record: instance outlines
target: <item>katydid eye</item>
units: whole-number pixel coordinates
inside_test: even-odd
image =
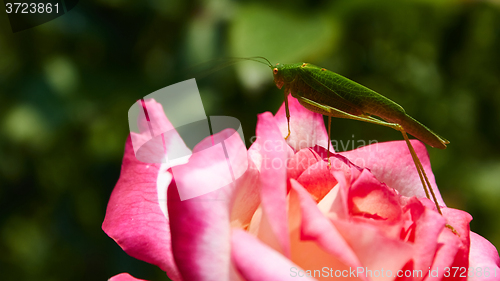
[[[278,73],[278,69],[276,68],[274,68],[273,71],[274,74],[277,74]]]

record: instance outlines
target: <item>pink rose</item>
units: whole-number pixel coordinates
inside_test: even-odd
[[[248,159],[248,170],[234,182],[215,191],[184,201],[180,201],[176,183],[188,184],[195,188],[220,176],[220,158],[194,154],[187,163],[176,167],[176,175],[173,179],[168,164],[145,164],[135,158],[130,138],[127,140],[120,178],[111,196],[102,229],[131,256],[158,266],[173,280],[294,280],[305,275],[300,281],[343,276],[347,280],[500,280],[500,260],[496,248],[485,239],[469,230],[470,215],[462,211],[446,207],[436,186],[425,146],[417,140],[412,141],[442,207],[444,217],[438,214],[433,203],[426,198],[412,160],[404,141],[377,143],[354,150],[331,155],[331,170],[325,161],[327,137],[322,116],[304,109],[294,98],[289,97],[292,135],[285,143],[287,127],[283,106],[275,116],[267,112],[259,115],[256,133],[257,139],[247,151],[241,139],[232,137],[235,131],[226,130],[214,135],[213,139],[226,139],[227,152],[237,156],[231,165],[243,165],[239,159]],[[164,131],[173,128],[164,115],[161,105],[148,100],[149,115],[164,120]],[[179,136],[175,135],[164,141],[166,151],[186,148]],[[110,280],[138,280],[127,274],[119,274]],[[203,147],[213,140],[208,138],[194,148]],[[454,227],[458,234],[451,233],[446,223]]]

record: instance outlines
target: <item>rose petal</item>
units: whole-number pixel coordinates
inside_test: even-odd
[[[410,227],[409,231],[414,233],[402,233],[403,237],[400,238],[413,243],[415,252],[413,259],[413,269],[422,271],[424,277],[432,263],[438,246],[437,241],[439,236],[445,225],[445,218],[432,209],[427,208],[415,197],[413,197],[408,199],[408,200],[402,210],[409,212],[410,218],[414,223]]]
[[[165,115],[162,105],[153,99],[145,101],[143,100],[137,101],[140,107],[140,113],[137,121],[139,129],[138,133],[132,132],[131,137],[134,150],[137,158],[142,161],[148,163],[160,163],[169,162],[169,166],[185,163],[185,158],[190,156],[190,151],[184,143],[178,133]],[[168,158],[164,156],[168,154]]]
[[[393,221],[399,220],[402,212],[399,202],[399,195],[395,193],[395,191],[390,189],[384,184],[380,183],[368,170],[364,170],[353,183],[350,189],[348,198],[349,208],[352,215],[367,215],[375,217],[379,217],[379,219]]]
[[[347,219],[349,215],[348,202],[348,190],[350,186],[350,176],[348,180],[345,173],[340,170],[333,170],[332,175],[334,176],[338,183],[323,199],[323,200],[319,202],[320,209],[326,210],[330,217],[345,219]],[[328,204],[325,204],[327,200]],[[329,204],[331,206],[326,206]]]
[[[178,192],[178,182],[184,184],[193,189],[203,187],[208,181],[219,181],[221,176],[226,178],[224,166],[229,163],[225,158],[218,155],[212,155],[210,150],[203,150],[207,153],[194,153],[187,164],[176,167],[174,181],[168,188],[168,209],[172,234],[172,248],[176,262],[184,280],[231,280],[233,275],[230,259],[230,242],[232,211],[233,205],[241,190],[256,188],[252,193],[258,193],[258,185],[254,184],[258,173],[256,169],[249,169],[239,178],[234,182],[206,194],[186,200],[181,201]],[[240,138],[231,138],[235,133],[230,130],[225,130],[207,139],[195,147],[194,152],[198,151],[208,143],[224,140],[225,145],[228,155],[234,155],[231,164],[232,168],[237,169],[245,162],[240,158],[246,158],[246,150]],[[256,207],[255,202],[245,206],[249,208]],[[205,175],[200,177],[194,175]]]
[[[314,150],[309,148],[304,148],[306,149],[302,149],[292,156],[288,162],[287,169],[287,174],[288,178],[296,179],[309,167],[313,165],[319,161],[322,161],[322,158]]]
[[[466,212],[459,210],[451,208],[443,208],[442,212],[448,224],[454,228],[458,235],[459,241],[459,251],[455,257],[454,266],[467,267],[469,259],[470,237],[470,221],[472,220],[472,216]],[[447,227],[446,230],[450,230]]]
[[[153,99],[148,100],[144,101],[143,100],[139,101],[144,111],[144,118],[141,113],[141,118],[138,119],[138,124],[140,133],[149,133],[150,129],[155,136],[168,131],[174,129],[173,125],[169,121],[166,116],[162,105]]]
[[[321,209],[328,213],[329,217],[334,218],[348,219],[350,211],[348,207],[348,196],[350,187],[353,181],[361,174],[362,170],[356,166],[339,154],[334,154],[330,159],[332,176],[335,178],[338,183],[338,188],[334,188],[320,201],[318,205]]]
[[[367,273],[371,280],[393,280],[396,273],[399,270],[411,259],[414,251],[413,246],[398,239],[393,239],[385,236],[381,230],[375,226],[367,223],[355,223],[342,220],[332,220],[333,223],[355,253],[359,259],[365,270],[365,277]],[[389,269],[392,273],[393,278],[388,278],[388,274],[382,275],[380,271],[383,269],[386,273]],[[373,271],[373,275],[366,271],[366,269]],[[379,271],[379,278],[374,271]]]
[[[115,240],[118,245],[131,256],[149,263],[159,266],[172,280],[181,280],[178,270],[173,258],[171,246],[169,222],[159,203],[159,195],[157,191],[162,189],[160,185],[168,185],[170,181],[169,173],[165,171],[165,167],[159,164],[146,164],[137,160],[132,147],[131,139],[129,138],[126,143],[121,174],[116,186],[111,195],[102,228],[106,234]],[[157,180],[167,177],[163,182]]]
[[[231,241],[231,256],[237,269],[244,279],[248,281],[275,280],[296,280],[297,276],[292,276],[301,269],[278,252],[267,246],[253,236],[242,230],[235,229],[232,234]],[[316,279],[305,277],[307,278],[300,278],[300,280],[314,280]]]
[[[438,249],[435,255],[433,263],[430,269],[431,271],[431,276],[427,276],[426,280],[441,280],[445,272],[445,268],[449,268],[452,266],[455,255],[456,256],[459,249],[459,240],[457,236],[450,231],[443,230],[440,234],[438,241]]]
[[[300,231],[300,240],[293,244],[292,252],[293,260],[303,262],[297,262],[305,268],[311,268],[313,264],[323,263],[318,268],[325,266],[325,260],[318,258],[317,251],[306,249],[312,243],[307,243],[302,241],[311,241],[322,248],[325,251],[340,261],[335,265],[345,268],[350,267],[355,268],[362,265],[359,260],[344,239],[330,221],[330,220],[323,215],[305,188],[292,178],[291,182],[292,188],[290,195],[290,221],[299,220],[296,228]],[[294,216],[293,214],[296,207],[300,211]],[[313,256],[306,254],[312,251],[317,253]],[[327,258],[332,262],[332,257]],[[304,266],[308,263],[308,267]]]
[[[455,235],[449,228],[445,228],[440,234],[438,238],[438,249],[435,255],[431,270],[437,270],[437,274],[440,279],[445,275],[445,268],[459,267],[460,268],[468,268],[469,264],[468,260],[470,243],[469,232],[470,234],[469,225],[472,218],[468,213],[459,210],[448,208],[442,208],[443,215],[447,221],[457,232]],[[460,280],[460,272],[456,274],[454,279],[452,274],[449,280]],[[436,280],[431,275],[425,280]]]
[[[309,167],[296,179],[309,193],[316,202],[318,202],[338,183],[331,173],[327,161],[319,161]]]
[[[247,228],[260,203],[260,194],[261,184],[258,172],[253,162],[249,160],[249,170],[240,181],[233,201],[230,220],[232,227]]]
[[[360,167],[369,169],[375,176],[380,181],[397,190],[402,195],[408,197],[416,196],[418,198],[425,198],[426,196],[416,168],[408,148],[405,141],[395,141],[391,142],[378,143],[362,147],[351,151],[341,152],[340,154],[345,156],[352,162]],[[438,189],[431,169],[430,162],[427,152],[423,143],[417,140],[413,139],[411,143],[424,169],[438,201],[441,206],[446,206],[442,199]]]
[[[127,273],[123,273],[116,275],[107,280],[110,281],[147,281],[143,279],[138,279],[134,277]]]
[[[301,105],[298,100],[290,95],[288,95],[288,101],[290,117],[290,135],[286,141],[296,152],[304,148],[311,147],[318,145],[322,146],[326,148],[328,143],[328,138],[323,119],[323,115],[308,110]],[[283,138],[288,135],[288,124],[285,109],[285,105],[284,102],[274,117]],[[334,147],[330,146],[332,152]]]
[[[286,181],[287,153],[289,147],[285,142],[279,131],[272,114],[266,112],[258,116],[258,120],[256,132],[257,136],[257,140],[253,145],[260,155],[262,160],[260,173],[261,183],[261,199],[262,205],[252,221],[259,221],[258,227],[250,226],[250,231],[257,231],[256,235],[265,243],[286,256],[290,255],[288,230],[287,219],[287,205],[286,201],[287,191]]]
[[[470,241],[469,268],[473,269],[474,271],[471,276],[466,280],[471,281],[489,281],[498,280],[500,273],[500,260],[498,252],[494,245],[484,238],[477,234],[471,231],[470,236]]]

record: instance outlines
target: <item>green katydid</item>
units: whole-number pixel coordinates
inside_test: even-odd
[[[442,214],[441,209],[421,163],[408,139],[407,132],[429,145],[436,148],[445,149],[449,141],[438,135],[416,120],[409,116],[401,106],[389,99],[359,84],[333,72],[308,63],[286,64],[277,64],[273,66],[268,60],[262,57],[255,57],[246,59],[266,64],[272,69],[276,86],[280,89],[284,87],[286,116],[288,124],[288,134],[286,138],[290,135],[290,116],[287,97],[289,93],[299,101],[301,105],[310,110],[328,116],[329,120],[328,129],[328,153],[330,144],[330,133],[331,117],[352,119],[389,127],[401,132],[406,142],[414,162],[427,197],[434,202],[439,213]],[[256,59],[264,59],[267,63],[260,61]]]

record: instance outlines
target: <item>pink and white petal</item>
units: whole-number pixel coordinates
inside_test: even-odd
[[[270,151],[274,150],[279,151],[285,151],[286,159],[292,159],[296,153],[294,151],[285,141],[277,140],[276,141],[272,140],[260,140],[257,138],[255,142],[252,144],[248,150],[249,159],[253,161],[257,170],[260,172],[266,156],[263,153],[263,151]],[[268,114],[269,112],[263,113]],[[287,163],[285,161],[285,166]]]
[[[431,271],[433,271],[437,274],[431,276],[427,276],[425,280],[427,281],[442,280],[444,276],[445,272],[445,268],[452,268],[454,259],[458,252],[460,243],[458,237],[450,231],[445,228],[440,234],[438,238],[438,248],[436,253],[434,259],[433,263],[431,267]]]
[[[325,127],[322,115],[308,110],[301,105],[298,100],[290,95],[288,95],[288,101],[290,116],[290,135],[286,141],[296,152],[304,148],[311,147],[318,145],[322,146],[326,148],[328,143],[328,136]],[[283,138],[288,135],[288,126],[285,109],[285,105],[284,102],[274,117],[278,125],[280,133]],[[332,145],[330,147],[333,152]]]
[[[354,223],[342,220],[332,220],[333,224],[344,238],[359,259],[363,267],[373,271],[378,270],[391,271],[393,275],[399,270],[403,268],[407,262],[411,260],[414,252],[414,246],[399,239],[393,239],[388,237],[377,227],[367,223]],[[395,278],[380,274],[378,278],[374,274],[372,280],[392,280]]]
[[[318,204],[318,207],[331,218],[338,219],[349,219],[348,197],[349,191],[353,181],[360,175],[363,170],[356,166],[339,154],[334,154],[330,159],[332,176],[335,178],[338,183],[336,187],[331,190]]]
[[[240,138],[231,138],[235,131],[225,130],[220,133],[206,139],[195,147],[193,154],[187,164],[174,167],[174,180],[168,189],[168,210],[172,232],[172,248],[176,263],[184,280],[231,280],[232,276],[230,256],[231,212],[238,190],[242,188],[252,188],[259,185],[247,184],[255,182],[254,178],[258,172],[254,169],[249,169],[238,179],[208,193],[182,201],[178,191],[179,185],[193,190],[204,187],[207,183],[224,182],[227,175],[227,168],[229,164],[236,170],[246,162],[246,150]],[[215,150],[201,149],[209,143],[218,143],[219,140],[224,140],[227,154],[235,157],[230,161],[226,159],[224,153],[219,153]]]
[[[427,272],[432,263],[438,247],[437,241],[440,234],[445,226],[445,218],[432,209],[427,208],[415,197],[413,197],[408,200],[403,208],[403,211],[407,210],[410,214],[411,218],[414,222],[410,229],[413,233],[405,234],[411,237],[402,237],[402,239],[407,239],[415,245],[414,249],[415,249],[413,269],[422,271],[423,272]]]
[[[305,268],[320,268],[327,266],[326,263],[331,263],[337,260],[336,266],[328,265],[330,267],[346,267],[356,268],[362,265],[348,244],[333,225],[328,218],[324,216],[318,208],[315,202],[308,192],[300,183],[292,179],[291,181],[292,189],[290,193],[290,205],[289,209],[291,226],[292,232],[296,230],[300,232],[300,236],[296,240],[292,242],[292,259]],[[312,244],[319,247],[330,256],[323,259],[319,258],[322,252],[315,249]],[[313,251],[317,258],[312,258],[305,253],[312,253]]]
[[[307,169],[311,166],[320,161],[323,161],[321,157],[314,150],[309,148],[304,148],[306,149],[302,149],[296,153],[289,159],[287,167],[287,174],[288,178],[296,179]]]
[[[362,147],[351,151],[341,152],[340,154],[345,156],[353,163],[363,168],[368,168],[380,182],[386,183],[390,187],[396,189],[402,195],[408,197],[416,196],[418,198],[425,198],[426,196],[414,163],[405,141],[394,141],[390,142],[378,143]],[[440,205],[445,206],[436,184],[432,171],[429,158],[424,143],[414,139],[410,141],[417,155],[420,160]]]
[[[190,156],[190,150],[186,146],[176,130],[165,115],[162,105],[153,99],[145,101],[141,100],[137,101],[140,108],[140,112],[137,120],[139,129],[139,133],[133,132],[131,134],[132,144],[137,158],[142,161],[148,163],[161,163],[170,162],[169,166],[176,165],[179,161],[183,161],[182,157],[173,157],[172,152],[177,155],[186,156]],[[166,154],[168,154],[171,159],[167,159]]]
[[[107,280],[110,281],[147,281],[143,279],[138,279],[134,277],[127,273],[123,273],[116,275]]]
[[[165,196],[157,192],[164,189],[169,184],[171,178],[169,173],[165,171],[163,166],[159,164],[146,164],[136,159],[130,137],[126,143],[121,174],[116,186],[111,195],[102,227],[105,233],[117,242],[123,250],[133,257],[158,266],[173,280],[181,280],[179,273],[172,254],[169,221],[161,207],[166,202],[158,200]]]
[[[173,125],[171,123],[167,118],[161,104],[157,102],[153,99],[145,100],[141,100],[137,101],[140,105],[143,111],[140,115],[138,122],[139,129],[141,134],[151,135],[155,136],[174,129]]]
[[[470,239],[469,268],[473,269],[476,271],[466,280],[471,281],[491,281],[498,280],[500,273],[500,260],[498,252],[494,245],[484,238],[477,234],[471,231],[470,235]]]
[[[233,201],[230,218],[232,227],[247,228],[251,221],[253,216],[260,204],[260,197],[261,185],[259,173],[254,164],[253,161],[249,161],[248,171],[243,175],[241,180],[238,181],[241,182],[235,191],[236,193]]]
[[[231,238],[231,255],[235,266],[244,279],[248,281],[274,280],[278,281],[283,280],[294,280],[299,276],[292,276],[299,273],[300,268],[278,252],[269,247],[247,232],[238,229],[234,229]],[[316,280],[312,278],[304,277],[300,280]]]
[[[459,210],[448,208],[442,208],[443,215],[448,223],[456,230],[457,234],[453,233],[449,228],[445,227],[438,237],[438,248],[431,269],[433,270],[437,269],[438,277],[442,278],[445,272],[445,268],[459,267],[468,268],[469,266],[469,259],[468,261],[470,244],[469,229],[469,224],[472,218],[468,213]],[[457,274],[455,279],[451,277],[448,279],[451,280],[461,280],[459,274]],[[440,280],[429,276],[425,280]]]
[[[317,203],[327,194],[337,184],[337,180],[332,175],[326,161],[319,161],[309,167],[296,179],[308,192]]]
[[[333,170],[332,175],[334,176],[338,183],[318,204],[321,210],[327,213],[329,217],[334,218],[344,219],[348,219],[349,215],[348,202],[348,190],[350,186],[350,179],[347,179],[345,173],[339,170]]]
[[[399,220],[402,212],[399,202],[399,195],[394,190],[389,188],[384,184],[379,182],[366,168],[354,181],[349,191],[348,199],[349,209],[352,215],[360,215],[377,217],[382,220],[395,221]]]
[[[287,219],[287,204],[286,200],[287,192],[286,178],[287,168],[287,151],[288,147],[280,133],[273,116],[268,112],[258,115],[258,120],[256,132],[257,136],[257,144],[262,160],[260,173],[261,179],[261,191],[262,213],[261,223],[258,230],[258,238],[286,256],[290,255],[289,241]]]
[[[168,207],[172,232],[172,248],[175,260],[178,265],[179,270],[184,280],[230,280],[230,269],[229,250],[230,228],[229,201],[221,192],[227,192],[230,186],[224,187],[216,191],[197,197],[182,201],[180,200],[175,182],[173,182],[168,189]]]
[[[231,226],[245,228],[249,224],[252,217],[260,203],[260,183],[259,172],[251,159],[249,159],[245,145],[241,140],[240,135],[232,129],[228,129],[201,142],[194,148],[193,153],[196,154],[219,143],[223,144],[224,155],[219,155],[226,157],[230,166],[229,172],[233,181],[236,180],[237,186],[234,190],[230,215],[231,215]],[[199,188],[196,183],[191,185]],[[192,174],[187,178],[191,179]]]
[[[472,216],[468,213],[461,210],[450,208],[442,208],[442,212],[448,224],[452,226],[458,235],[459,241],[459,250],[456,257],[455,256],[454,266],[467,267],[469,260],[470,238],[470,221],[472,220]]]

